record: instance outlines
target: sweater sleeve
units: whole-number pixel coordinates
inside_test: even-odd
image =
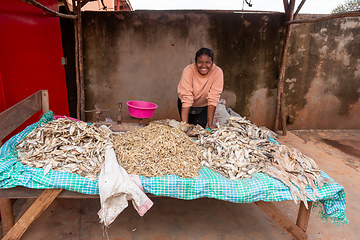
[[[215,73],[214,77],[214,81],[210,88],[209,92],[207,97],[208,105],[217,106],[217,104],[220,98],[220,94],[221,94],[223,90],[224,80],[223,73],[222,69],[218,67],[218,71]]]
[[[191,69],[189,64],[183,71],[182,76],[178,85],[178,95],[180,100],[181,100],[183,108],[184,107],[190,107],[193,105],[194,101],[193,87],[191,73]]]

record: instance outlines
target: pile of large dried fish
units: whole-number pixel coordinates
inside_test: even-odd
[[[202,164],[216,171],[233,180],[240,179],[246,177],[250,178],[253,173],[258,172],[264,166],[265,162],[273,152],[273,149],[268,147],[273,145],[269,140],[267,133],[243,118],[239,117],[230,117],[226,123],[208,136],[199,135],[199,138],[196,142],[205,148],[203,155],[204,160]]]
[[[42,124],[27,135],[22,142],[15,147],[18,149],[18,159],[24,164],[33,167],[40,168],[44,168],[44,174],[48,173],[50,169],[72,173],[76,173],[84,177],[92,179],[96,179],[101,169],[101,164],[104,160],[105,149],[112,147],[112,141],[110,136],[112,132],[107,127],[103,126],[99,128],[81,121],[75,121],[65,118],[60,118],[46,124]]]
[[[259,127],[252,123],[248,120],[242,117],[232,116],[231,115],[225,125],[225,127],[231,127],[240,134],[245,137],[247,137],[251,139],[268,139],[269,137],[276,138],[278,137],[277,134],[270,130],[265,127]]]
[[[314,197],[318,196],[316,188],[316,184],[320,186],[331,181],[325,178],[320,175],[320,171],[315,162],[310,158],[305,156],[295,149],[290,149],[283,145],[280,146],[268,140],[269,136],[274,137],[276,134],[267,129],[259,128],[243,118],[231,116],[224,125],[220,127],[211,134],[207,136],[199,135],[198,139],[196,143],[205,148],[203,155],[204,160],[202,164],[220,173],[229,178],[234,180],[251,177],[253,173],[262,172],[281,181],[288,186],[295,202],[297,202],[297,197],[303,201],[307,207],[306,198],[314,200],[304,189],[308,184],[313,190]]]
[[[316,164],[313,159],[304,155],[296,149],[294,148],[291,149],[284,145],[274,147],[276,150],[272,158],[269,159],[261,170],[264,173],[283,182],[287,186],[289,187],[292,196],[295,202],[297,202],[297,197],[304,202],[304,203],[307,208],[307,197],[314,202],[314,199],[305,189],[308,184],[313,191],[314,197],[319,197],[319,194],[316,188],[317,184],[321,189],[324,184],[333,182],[331,180],[321,176],[320,170]],[[298,189],[294,188],[295,185]]]
[[[114,137],[114,148],[120,165],[130,174],[137,174],[149,177],[159,176],[163,176],[167,174],[175,174],[181,177],[190,178],[197,176],[201,166],[201,149],[185,133],[178,129],[169,127],[162,124],[151,123],[143,128],[135,129]]]

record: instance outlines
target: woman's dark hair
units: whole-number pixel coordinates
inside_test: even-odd
[[[214,58],[214,54],[213,51],[207,48],[203,48],[199,49],[196,53],[195,58],[195,62],[197,61],[198,57],[199,57],[204,54],[208,55],[212,60],[213,62]]]

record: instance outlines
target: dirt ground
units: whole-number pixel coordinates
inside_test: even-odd
[[[218,239],[292,239],[287,233],[254,204],[238,204],[206,198],[188,201],[170,198],[157,197],[152,199],[155,205],[141,218],[131,204],[123,211],[108,230],[108,238],[113,240],[128,239],[155,239],[159,240],[172,239]],[[297,130],[288,132],[287,136],[280,136],[279,142],[298,149],[315,160],[320,168],[345,188],[347,203],[346,215],[349,220],[348,224],[338,226],[319,218],[316,211],[312,211],[307,232],[310,239],[360,239],[358,229],[360,225],[360,208],[358,202],[360,195],[359,187],[360,183],[360,130]],[[99,199],[56,199],[42,215],[32,223],[21,239],[27,240],[34,239],[38,240],[59,239],[77,240],[94,239],[107,239],[99,223],[97,213],[100,208]],[[297,216],[298,206],[291,201],[274,203],[282,212],[295,222]],[[18,219],[34,200],[19,200],[14,203],[14,209]]]

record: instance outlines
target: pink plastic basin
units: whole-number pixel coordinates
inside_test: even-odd
[[[54,118],[52,119],[56,120],[60,118],[65,118],[65,117],[71,120],[77,121],[81,121],[80,120],[66,116],[56,115],[52,117]]]
[[[127,104],[130,116],[138,118],[151,118],[153,115],[155,110],[158,106],[155,104],[150,102],[142,101],[129,101],[125,104]]]

